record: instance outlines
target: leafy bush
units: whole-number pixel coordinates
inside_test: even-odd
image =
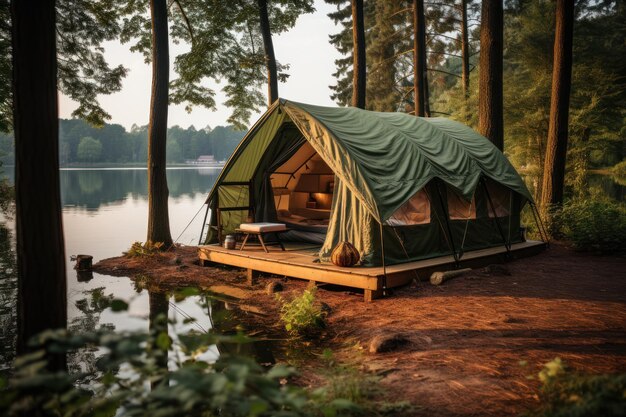
[[[316,301],[316,297],[317,287],[308,288],[300,295],[295,297],[289,301],[284,300],[280,295],[276,295],[281,305],[280,312],[280,317],[285,326],[285,328],[293,337],[302,336],[309,336],[326,327],[325,317],[326,315],[322,310],[320,305]]]
[[[544,368],[539,374],[542,385],[539,393],[541,404],[538,408],[525,415],[529,417],[614,417],[626,415],[626,374],[612,375],[585,375],[573,372],[566,367],[560,359],[556,359],[546,364]]]
[[[162,242],[154,242],[148,241],[144,243],[140,242],[134,242],[129,250],[124,254],[128,257],[135,257],[152,256],[158,253],[162,250],[164,243]]]
[[[611,168],[611,172],[615,175],[622,177],[626,177],[626,160],[624,160]]]
[[[559,230],[564,238],[572,243],[576,249],[604,253],[616,252],[626,250],[626,209],[618,204],[610,201],[588,200],[568,201],[562,209],[554,214],[553,229]]]
[[[207,416],[233,417],[238,416],[328,416],[343,415],[343,410],[357,408],[350,402],[338,398],[320,405],[312,393],[289,383],[289,378],[295,374],[294,368],[278,364],[268,369],[262,367],[250,358],[222,353],[214,363],[201,360],[201,354],[214,345],[250,343],[244,335],[224,336],[192,331],[172,337],[168,334],[166,317],[162,316],[162,325],[153,327],[149,333],[124,332],[113,333],[105,329],[82,333],[69,333],[63,330],[43,332],[33,343],[34,352],[20,357],[15,361],[11,379],[0,377],[0,416],[22,416],[26,415],[75,417],[84,416],[158,416],[162,417]],[[47,358],[82,349],[97,349],[100,354],[93,368],[74,372],[50,370]],[[174,343],[181,354],[166,355]],[[117,301],[106,299],[113,305]]]

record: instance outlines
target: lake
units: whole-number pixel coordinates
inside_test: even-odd
[[[119,168],[103,169],[62,169],[60,175],[63,211],[63,221],[67,262],[68,325],[86,330],[104,326],[121,330],[148,330],[150,295],[147,290],[136,288],[133,282],[125,277],[112,277],[93,273],[93,279],[81,281],[69,260],[70,255],[87,254],[94,256],[94,263],[101,259],[118,256],[130,247],[133,242],[146,240],[148,206],[147,195],[147,169]],[[204,202],[221,169],[180,167],[167,170],[169,192],[169,206],[170,224],[172,237],[182,244],[197,245],[204,215]],[[9,256],[9,248],[14,246],[14,224],[8,220],[0,235],[3,255],[0,261],[0,277],[2,298],[0,302],[1,345],[6,348],[11,345],[10,339],[14,337],[14,328],[11,324],[15,317],[15,268]],[[180,323],[186,315],[197,319],[196,323],[183,325],[178,323],[177,332],[192,326],[198,330],[209,330],[212,325],[206,300],[199,297],[190,297],[180,302],[169,299],[169,317]],[[129,310],[121,313],[113,312],[110,308],[96,309],[98,299],[110,295],[129,301]],[[11,351],[0,352],[0,368],[12,355]],[[207,355],[217,355],[216,349],[212,349]]]

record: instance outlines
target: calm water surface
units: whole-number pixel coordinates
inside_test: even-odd
[[[112,277],[93,273],[93,279],[86,281],[80,279],[69,260],[70,255],[87,254],[94,256],[94,263],[101,259],[118,256],[134,242],[146,240],[148,204],[147,199],[147,173],[145,169],[112,168],[108,169],[62,169],[60,174],[63,210],[63,221],[67,261],[68,325],[88,330],[104,326],[118,330],[148,330],[149,302],[149,291],[136,288],[132,281],[125,277]],[[167,170],[169,192],[169,214],[172,237],[182,244],[197,244],[204,214],[203,204],[208,193],[219,173],[219,169],[199,168],[176,168]],[[180,323],[186,315],[197,319],[197,323],[185,325],[179,324],[175,330],[180,331],[192,326],[199,330],[211,329],[211,320],[206,302],[198,297],[190,297],[180,302],[174,302],[173,298],[169,299],[168,316]],[[112,312],[108,307],[102,310],[92,308],[89,299],[109,295],[129,301],[129,310],[123,313]],[[14,274],[14,265],[7,259],[0,261],[2,280],[7,288]],[[5,255],[14,244],[14,223],[6,221],[10,235],[9,242],[2,248]],[[11,319],[7,314],[14,314],[8,305],[5,310],[0,310],[0,320],[5,330]],[[12,332],[3,330],[0,342],[5,345]],[[218,353],[214,350],[209,355]]]

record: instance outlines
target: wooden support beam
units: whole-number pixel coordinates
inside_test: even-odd
[[[248,268],[247,268],[246,272],[247,284],[251,286],[256,285],[258,281],[258,278],[260,275],[259,271]]]
[[[371,290],[365,289],[364,292],[364,301],[367,302],[371,302],[376,299],[381,298],[382,298],[383,294],[383,290],[382,289],[378,290]]]

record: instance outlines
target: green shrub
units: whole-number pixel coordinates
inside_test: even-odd
[[[604,253],[618,252],[626,250],[626,209],[618,204],[610,201],[588,200],[568,201],[562,209],[554,214],[554,223],[552,229],[558,229],[564,238],[571,242],[576,249]]]
[[[280,313],[280,317],[285,326],[285,328],[293,337],[302,336],[310,336],[326,326],[325,318],[326,314],[322,311],[321,307],[316,301],[316,297],[317,287],[307,288],[301,295],[295,297],[289,301],[284,300],[280,295],[276,296],[281,304]]]
[[[158,253],[162,250],[164,243],[162,242],[154,242],[148,241],[144,243],[140,242],[134,242],[129,250],[124,254],[128,257],[135,257],[152,256]]]
[[[622,177],[626,177],[626,160],[624,160],[611,168],[611,171],[614,175]]]
[[[39,335],[31,345],[35,351],[16,359],[11,377],[0,377],[0,416],[120,416],[201,417],[214,416],[229,417],[260,416],[308,417],[345,415],[344,411],[357,409],[350,401],[338,399],[320,404],[313,393],[290,383],[290,378],[296,373],[293,368],[279,364],[268,369],[259,365],[251,358],[222,352],[215,362],[203,361],[200,355],[216,344],[222,346],[252,342],[243,335],[223,336],[210,333],[191,331],[170,338],[167,324],[152,327],[149,332],[124,332],[114,333],[105,328],[87,332],[48,331]],[[92,367],[75,367],[75,371],[51,371],[47,358],[86,349],[100,352]],[[123,301],[103,297],[111,304],[125,305]],[[163,357],[163,353],[169,350],[179,353]],[[239,349],[224,349],[227,353]]]
[[[542,383],[539,394],[541,403],[539,407],[525,415],[529,417],[614,417],[626,415],[626,374],[610,375],[586,375],[574,372],[568,369],[558,357],[547,364],[538,376]]]

